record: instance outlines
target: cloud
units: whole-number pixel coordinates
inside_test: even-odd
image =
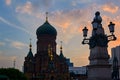
[[[55,1],[51,0],[36,0],[31,2],[29,1],[28,1],[24,4],[23,5],[19,5],[16,7],[16,11],[17,13],[26,14],[40,16],[36,13],[39,11],[49,10],[47,9],[50,8],[50,7],[53,3]]]
[[[28,33],[30,32],[26,30],[26,29],[16,25],[8,21],[2,17],[0,15],[0,21],[1,21],[10,26],[11,27],[21,30],[27,33]]]
[[[115,32],[114,33],[117,38],[117,40],[115,41],[110,41],[108,45],[108,52],[111,53],[111,48],[115,47],[120,45],[120,31],[119,33],[120,27],[119,28],[120,24],[120,14],[118,15],[113,17],[113,16],[108,15],[104,15],[102,16],[103,22],[103,26],[106,34],[109,35],[110,35],[110,33],[108,27],[109,22],[112,21],[114,24],[115,22]]]
[[[17,6],[16,8],[16,12],[24,13],[31,14],[32,14],[33,8],[32,3],[29,1],[27,1],[25,5],[21,6]]]
[[[14,67],[14,59],[16,61],[15,65],[15,69],[16,68],[22,71],[23,71],[23,67],[22,69],[23,64],[24,56],[18,55],[20,56],[16,55],[17,56],[13,55],[7,55],[9,54],[5,55],[4,56],[5,52],[4,54],[0,54],[0,68],[10,68]],[[17,52],[20,54],[22,53]]]
[[[68,41],[73,38],[75,35],[79,35],[82,31],[80,27],[84,27],[86,24],[88,28],[90,28],[90,24],[91,26],[89,19],[90,21],[90,14],[88,14],[93,6],[92,7],[83,9],[79,9],[65,10],[57,10],[49,13],[48,16],[50,20],[49,21],[51,25],[55,26],[55,27],[57,30],[59,34],[58,33],[59,38],[60,38],[66,42],[70,42]],[[39,25],[41,21],[42,22],[43,22],[43,15],[45,20],[45,13],[41,12],[42,11],[38,12],[34,12],[33,7],[34,7],[33,4],[36,4],[34,3],[33,2],[30,11],[31,14],[29,14],[29,11],[28,14],[29,15],[31,16],[29,18],[25,17],[24,14],[18,16],[18,20],[19,18],[20,22],[24,24],[24,26],[33,26],[30,28],[34,28],[30,30],[35,30],[35,26],[37,26],[36,28],[36,30]],[[21,6],[23,10],[24,12],[24,8],[27,8],[23,6]],[[19,10],[17,11],[21,13],[23,11],[21,10]],[[34,21],[36,24],[33,24]],[[31,25],[28,25],[29,23]],[[26,24],[27,22],[28,24]],[[42,25],[43,23],[41,23]],[[67,37],[64,37],[65,36]]]
[[[0,46],[4,46],[6,44],[4,42],[0,42]]]
[[[77,6],[79,4],[87,4],[93,1],[89,0],[72,0],[71,2],[72,6]]]
[[[13,40],[7,39],[5,39],[5,41],[11,43],[9,45],[14,48],[19,49],[23,49],[27,47],[28,45],[22,42]]]
[[[88,16],[91,14],[86,14],[90,11],[87,9],[83,9],[85,10],[79,9],[74,9],[72,10],[68,10],[66,11],[62,10],[58,10],[49,14],[50,16],[50,23],[55,25],[55,28],[59,29],[58,31],[59,35],[58,33],[59,38],[60,38],[67,43],[68,42],[73,38],[76,36],[81,34],[82,30],[79,30],[86,25],[88,25],[88,28],[90,24],[89,23],[90,18],[89,20],[90,17]]]
[[[27,46],[27,45],[23,43],[18,41],[13,41],[15,42],[11,42],[11,46],[18,49],[22,49]]]
[[[58,41],[62,40],[67,46],[67,48],[65,50],[66,53],[69,53],[73,56],[73,54],[75,54],[82,51],[74,52],[76,51],[72,52],[71,51],[72,49],[69,49],[68,51],[68,45],[73,44],[69,47],[73,47],[73,49],[77,46],[75,43],[79,43],[80,47],[81,47],[81,43],[80,45],[82,38],[81,39],[82,35],[81,37],[83,27],[87,26],[87,29],[88,27],[90,33],[89,35],[91,35],[91,33],[90,31],[92,31],[91,23],[94,17],[94,13],[99,10],[102,14],[105,14],[102,16],[103,20],[103,26],[107,31],[108,33],[108,27],[104,27],[108,25],[110,20],[113,20],[112,16],[105,16],[107,12],[113,13],[119,12],[118,11],[117,6],[116,6],[113,4],[105,6],[107,4],[102,4],[92,3],[94,4],[87,6],[89,7],[84,8],[84,7],[77,9],[79,8],[74,9],[70,9],[66,10],[66,9],[50,11],[49,15],[48,13],[49,19],[50,24],[54,26],[57,29],[58,33]],[[38,24],[43,24],[44,22],[45,16],[45,12],[41,10],[41,3],[40,5],[37,1],[37,3],[31,3],[30,13],[28,8],[28,13],[26,10],[25,14],[26,13],[33,17],[30,17],[28,18],[24,16],[23,15],[22,10],[24,11],[25,5],[21,6],[22,7],[18,12],[22,13],[22,16],[19,15],[21,23],[23,22],[25,25],[30,24],[30,28],[36,28],[37,30]],[[77,64],[75,65],[82,65],[87,63],[85,62],[89,62],[88,61],[87,57],[89,56],[83,55],[86,57],[78,56],[71,59]],[[38,8],[42,11],[35,11],[34,13],[35,7],[38,9]],[[83,60],[83,62],[79,62],[79,59]],[[116,25],[119,26],[118,23],[115,22]],[[33,25],[31,26],[32,23],[35,23],[33,27]],[[115,45],[118,44],[117,42],[115,41]],[[87,48],[85,47],[82,52],[84,53],[83,51]],[[112,10],[111,12],[108,10],[110,9]],[[109,42],[113,44],[114,42]],[[119,19],[120,19],[119,17],[118,21],[119,23]],[[109,8],[108,9],[104,9],[107,8]],[[83,2],[86,3],[88,2]],[[77,39],[76,41],[74,40]],[[38,3],[38,5],[36,4]],[[78,4],[77,2],[76,4]],[[36,7],[37,5],[38,7]],[[115,12],[114,10],[115,8]],[[35,27],[36,25],[37,27]],[[32,30],[34,29],[30,29]],[[70,43],[71,41],[72,43]],[[83,49],[79,49],[81,50]],[[68,52],[69,50],[70,52]],[[70,54],[66,54],[68,55]],[[111,7],[112,6],[114,7]],[[73,39],[73,42],[72,41]],[[109,49],[110,51],[110,48]]]
[[[116,13],[119,9],[119,7],[118,6],[113,4],[114,3],[108,3],[110,4],[106,4],[102,6],[102,8],[104,11],[112,13]]]
[[[11,5],[12,0],[5,0],[6,5],[9,5],[7,6]]]
[[[14,56],[7,56],[3,54],[3,51],[2,54],[0,50],[0,68],[1,68],[5,67],[3,68],[13,67],[13,61],[18,57]]]
[[[39,10],[39,9],[43,10],[47,10],[50,9],[51,6],[54,5],[55,0],[35,0],[32,2],[33,4],[34,9]]]
[[[14,56],[6,56],[2,54],[0,54],[0,60],[11,60],[11,61],[16,59],[18,57]]]
[[[83,54],[85,55],[80,55],[71,57],[71,61],[74,62],[75,67],[76,66],[80,66],[81,65],[82,66],[90,64],[89,63],[89,62],[88,58],[89,54]]]

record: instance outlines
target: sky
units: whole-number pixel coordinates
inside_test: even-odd
[[[48,20],[50,24],[56,28],[58,34],[57,35],[57,41],[56,39],[57,45],[57,54],[59,55],[60,51],[59,46],[60,48],[60,41],[64,42],[63,43],[63,53],[65,57],[70,58],[71,62],[73,62],[75,66],[79,67],[80,66],[84,66],[89,64],[89,60],[88,59],[90,51],[88,45],[82,45],[81,43],[83,39],[83,35],[82,30],[85,26],[89,29],[88,34],[88,39],[91,35],[92,27],[91,23],[95,15],[95,12],[98,11],[101,13],[102,21],[103,28],[105,29],[105,34],[110,35],[110,33],[108,27],[109,22],[111,21],[116,24],[115,25],[115,35],[117,36],[117,40],[109,42],[108,47],[108,52],[110,56],[111,54],[111,48],[115,47],[120,45],[120,4],[119,6],[120,0],[0,0],[0,68],[3,67],[7,68],[9,67],[13,67],[13,63],[15,59],[16,63],[15,67],[18,69],[22,70],[22,68],[25,56],[27,56],[29,49],[30,37],[32,40],[32,51],[34,55],[36,52],[36,40],[37,42],[36,33],[36,29],[44,23],[46,19],[46,14],[44,13],[48,12]]]

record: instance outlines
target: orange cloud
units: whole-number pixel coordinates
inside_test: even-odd
[[[74,62],[74,66],[84,66],[89,64],[89,62],[88,58],[89,54],[85,54],[87,55],[84,55],[80,56],[82,55],[74,56],[71,58],[71,62]]]
[[[64,27],[62,28],[66,28],[65,29],[69,27],[70,25],[70,23],[68,22],[66,22],[60,25]]]
[[[59,32],[58,36],[60,37],[61,35],[61,39],[65,41],[66,42],[64,43],[69,42],[69,40],[73,39],[73,37],[77,36],[75,35],[80,35],[81,33],[80,29],[86,25],[88,25],[88,28],[92,28],[90,27],[89,26],[89,17],[88,16],[90,15],[86,14],[90,11],[88,10],[74,9],[72,10],[64,11],[60,10],[62,11],[56,11],[50,14],[51,15],[50,18],[50,22],[56,26],[54,27],[58,27],[56,28],[62,31],[60,32]]]
[[[115,17],[110,16],[108,15],[104,15],[103,17],[102,15],[103,22],[103,26],[106,34],[110,35],[110,33],[108,27],[109,22],[112,21],[114,24],[115,22],[115,32],[114,33],[117,38],[117,40],[115,41],[110,41],[108,44],[108,51],[111,56],[111,48],[115,47],[120,45],[120,31],[119,33],[120,27],[119,28],[120,24],[120,15],[118,15]]]
[[[106,4],[102,6],[102,9],[105,11],[112,13],[116,13],[118,11],[119,7],[114,5],[113,3],[108,3],[110,4]]]
[[[108,44],[108,51],[111,56],[111,48],[115,47],[120,45],[120,31],[119,33],[120,27],[119,28],[120,24],[120,22],[119,18],[120,20],[120,15],[117,16],[112,18],[113,17],[109,17],[109,15],[104,15],[106,16],[103,16],[104,25],[107,26],[107,27],[104,27],[104,28],[109,36],[110,34],[110,33],[108,29],[108,27],[108,25],[111,20],[114,24],[115,22],[115,32],[114,33],[117,38],[117,40],[115,41],[110,41]]]
[[[91,22],[86,23],[87,26],[80,26],[78,32],[83,33],[83,31],[82,31],[84,27],[87,27],[89,33],[88,34],[92,32],[92,26]]]

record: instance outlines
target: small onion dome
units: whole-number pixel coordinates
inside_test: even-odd
[[[51,25],[50,25],[48,21],[46,19],[46,22],[37,29],[36,32],[37,36],[45,34],[51,35],[55,35],[56,37],[57,33],[57,32],[55,28]]]

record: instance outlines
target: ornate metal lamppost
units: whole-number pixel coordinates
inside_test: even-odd
[[[111,80],[111,65],[109,63],[109,57],[107,48],[108,46],[108,42],[111,41],[115,41],[116,39],[115,35],[114,34],[114,28],[115,24],[111,22],[110,23],[108,26],[109,28],[110,33],[111,33],[110,35],[106,35],[104,31],[104,29],[101,23],[102,21],[102,19],[100,15],[100,12],[96,12],[95,15],[94,20],[93,18],[92,25],[93,29],[92,32],[92,36],[89,38],[87,38],[88,31],[87,27],[84,27],[83,31],[83,35],[84,39],[83,38],[82,44],[88,44],[90,48],[90,53],[89,60],[90,62],[88,66],[88,80]]]
[[[82,44],[87,44],[91,47],[89,48],[92,48],[98,45],[102,46],[106,46],[109,41],[113,41],[117,39],[116,38],[114,34],[114,28],[115,24],[111,22],[110,23],[108,26],[109,28],[109,32],[110,30],[111,35],[108,35],[108,36],[104,34],[100,33],[102,32],[97,33],[97,29],[101,27],[102,29],[102,23],[101,25],[102,19],[100,16],[100,13],[98,12],[96,12],[95,17],[92,23],[93,29],[93,33],[91,37],[90,38],[86,38],[87,36],[88,31],[87,27],[84,27],[83,31],[83,35],[84,39],[83,38]],[[103,39],[105,40],[100,43],[99,42],[99,38],[101,38],[103,40]],[[102,42],[105,43],[103,45]]]

